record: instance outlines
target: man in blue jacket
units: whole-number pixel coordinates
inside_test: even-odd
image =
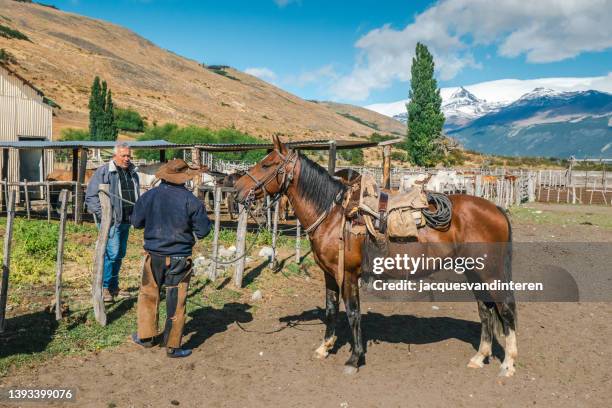
[[[110,199],[113,217],[104,258],[103,289],[103,297],[105,302],[113,301],[116,296],[125,296],[129,294],[119,292],[119,273],[123,259],[126,253],[130,227],[130,218],[134,204],[137,200],[139,195],[139,179],[134,166],[131,162],[131,150],[128,144],[124,142],[120,142],[114,147],[112,159],[106,164],[98,168],[88,185],[85,197],[85,202],[88,211],[97,217],[98,223],[101,219],[101,207],[98,194],[100,184],[109,184]]]
[[[185,357],[191,355],[191,349],[180,349],[185,319],[187,291],[192,270],[192,248],[196,241],[206,236],[210,231],[210,223],[204,205],[185,187],[185,183],[200,172],[190,168],[183,160],[175,159],[163,165],[155,176],[163,181],[160,185],[143,194],[136,204],[131,221],[134,228],[144,228],[144,248],[146,252],[142,278],[137,307],[137,317],[138,331],[132,335],[132,340],[142,346],[151,348],[158,336],[158,307],[161,287],[166,286],[166,297],[167,317],[163,334],[163,343],[167,348],[167,357]]]

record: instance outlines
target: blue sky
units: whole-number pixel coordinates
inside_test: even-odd
[[[439,86],[456,86],[503,78],[527,79],[544,77],[608,75],[612,69],[612,2],[608,0],[576,1],[541,0],[536,2],[473,0],[414,1],[318,0],[183,0],[48,0],[63,10],[109,21],[127,27],[160,46],[192,59],[209,64],[226,64],[256,75],[306,99],[335,100],[363,105],[404,99],[408,94],[410,63],[416,42],[424,42],[434,52]]]

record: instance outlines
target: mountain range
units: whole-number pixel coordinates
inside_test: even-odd
[[[468,87],[444,88],[440,92],[443,99],[442,110],[446,118],[445,133],[461,142],[466,148],[484,153],[517,156],[542,156],[566,158],[572,156],[579,158],[612,158],[612,94],[600,90],[580,89],[594,83],[608,91],[611,81],[605,81],[606,77],[599,77],[596,82],[585,78],[580,84],[575,77],[563,82],[553,78],[540,80],[523,81],[539,85],[545,83],[552,85],[563,83],[564,87],[551,88],[538,86],[516,97],[516,89],[499,89],[498,85],[511,83],[522,92],[525,88],[521,81],[513,80],[494,81]],[[406,105],[407,101],[399,101],[395,103],[371,105],[367,107],[406,123]],[[494,98],[489,99],[479,98],[469,88]]]

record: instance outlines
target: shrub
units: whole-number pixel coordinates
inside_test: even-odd
[[[90,140],[90,136],[88,131],[84,129],[74,128],[65,128],[61,130],[61,134],[60,139],[63,141],[86,141]]]
[[[15,58],[14,57],[11,53],[3,48],[1,48],[0,51],[0,62],[3,62],[7,64],[11,64],[16,62]]]
[[[136,111],[131,109],[114,108],[114,112],[116,125],[118,129],[126,131],[139,132],[143,132],[145,127],[144,121],[140,114]]]
[[[364,165],[364,157],[362,149],[348,149],[346,150],[342,150],[338,151],[338,156],[343,159],[349,161],[353,165]]]
[[[0,37],[8,38],[9,39],[13,39],[24,40],[29,41],[29,38],[24,34],[18,30],[5,26],[1,24],[0,25]]]
[[[181,127],[172,123],[168,123],[163,125],[147,128],[144,134],[139,137],[138,140],[165,140],[169,142],[182,144],[235,143],[264,143],[264,140],[248,135],[234,129],[223,129],[215,131],[208,128],[193,126]],[[256,162],[265,156],[265,152],[260,150],[253,150],[244,152],[233,152],[215,153],[215,157],[225,160],[237,160],[249,162]],[[138,158],[155,159],[158,157],[158,152],[153,150],[142,150],[134,152]],[[166,153],[166,159],[180,158],[183,156],[180,150],[168,149]]]

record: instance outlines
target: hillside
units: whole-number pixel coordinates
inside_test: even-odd
[[[259,79],[228,67],[204,67],[197,62],[160,48],[151,42],[120,26],[39,5],[16,2],[11,0],[0,0],[0,24],[25,34],[30,40],[0,37],[0,47],[9,51],[17,62],[10,66],[29,80],[62,107],[54,119],[54,134],[58,135],[62,127],[87,127],[87,106],[90,86],[95,75],[99,75],[109,83],[116,106],[133,108],[145,116],[150,123],[174,122],[183,125],[192,124],[216,129],[230,127],[258,136],[269,137],[275,133],[285,134],[291,139],[348,138],[352,135],[364,137],[381,130],[367,126],[366,122],[378,123],[386,121],[386,117],[368,117],[358,121],[339,114],[325,105],[306,101]]]
[[[394,119],[365,108],[352,105],[326,101],[318,101],[316,102],[329,108],[338,114],[374,129],[380,133],[387,133],[399,136],[404,136],[406,133],[406,125]]]

